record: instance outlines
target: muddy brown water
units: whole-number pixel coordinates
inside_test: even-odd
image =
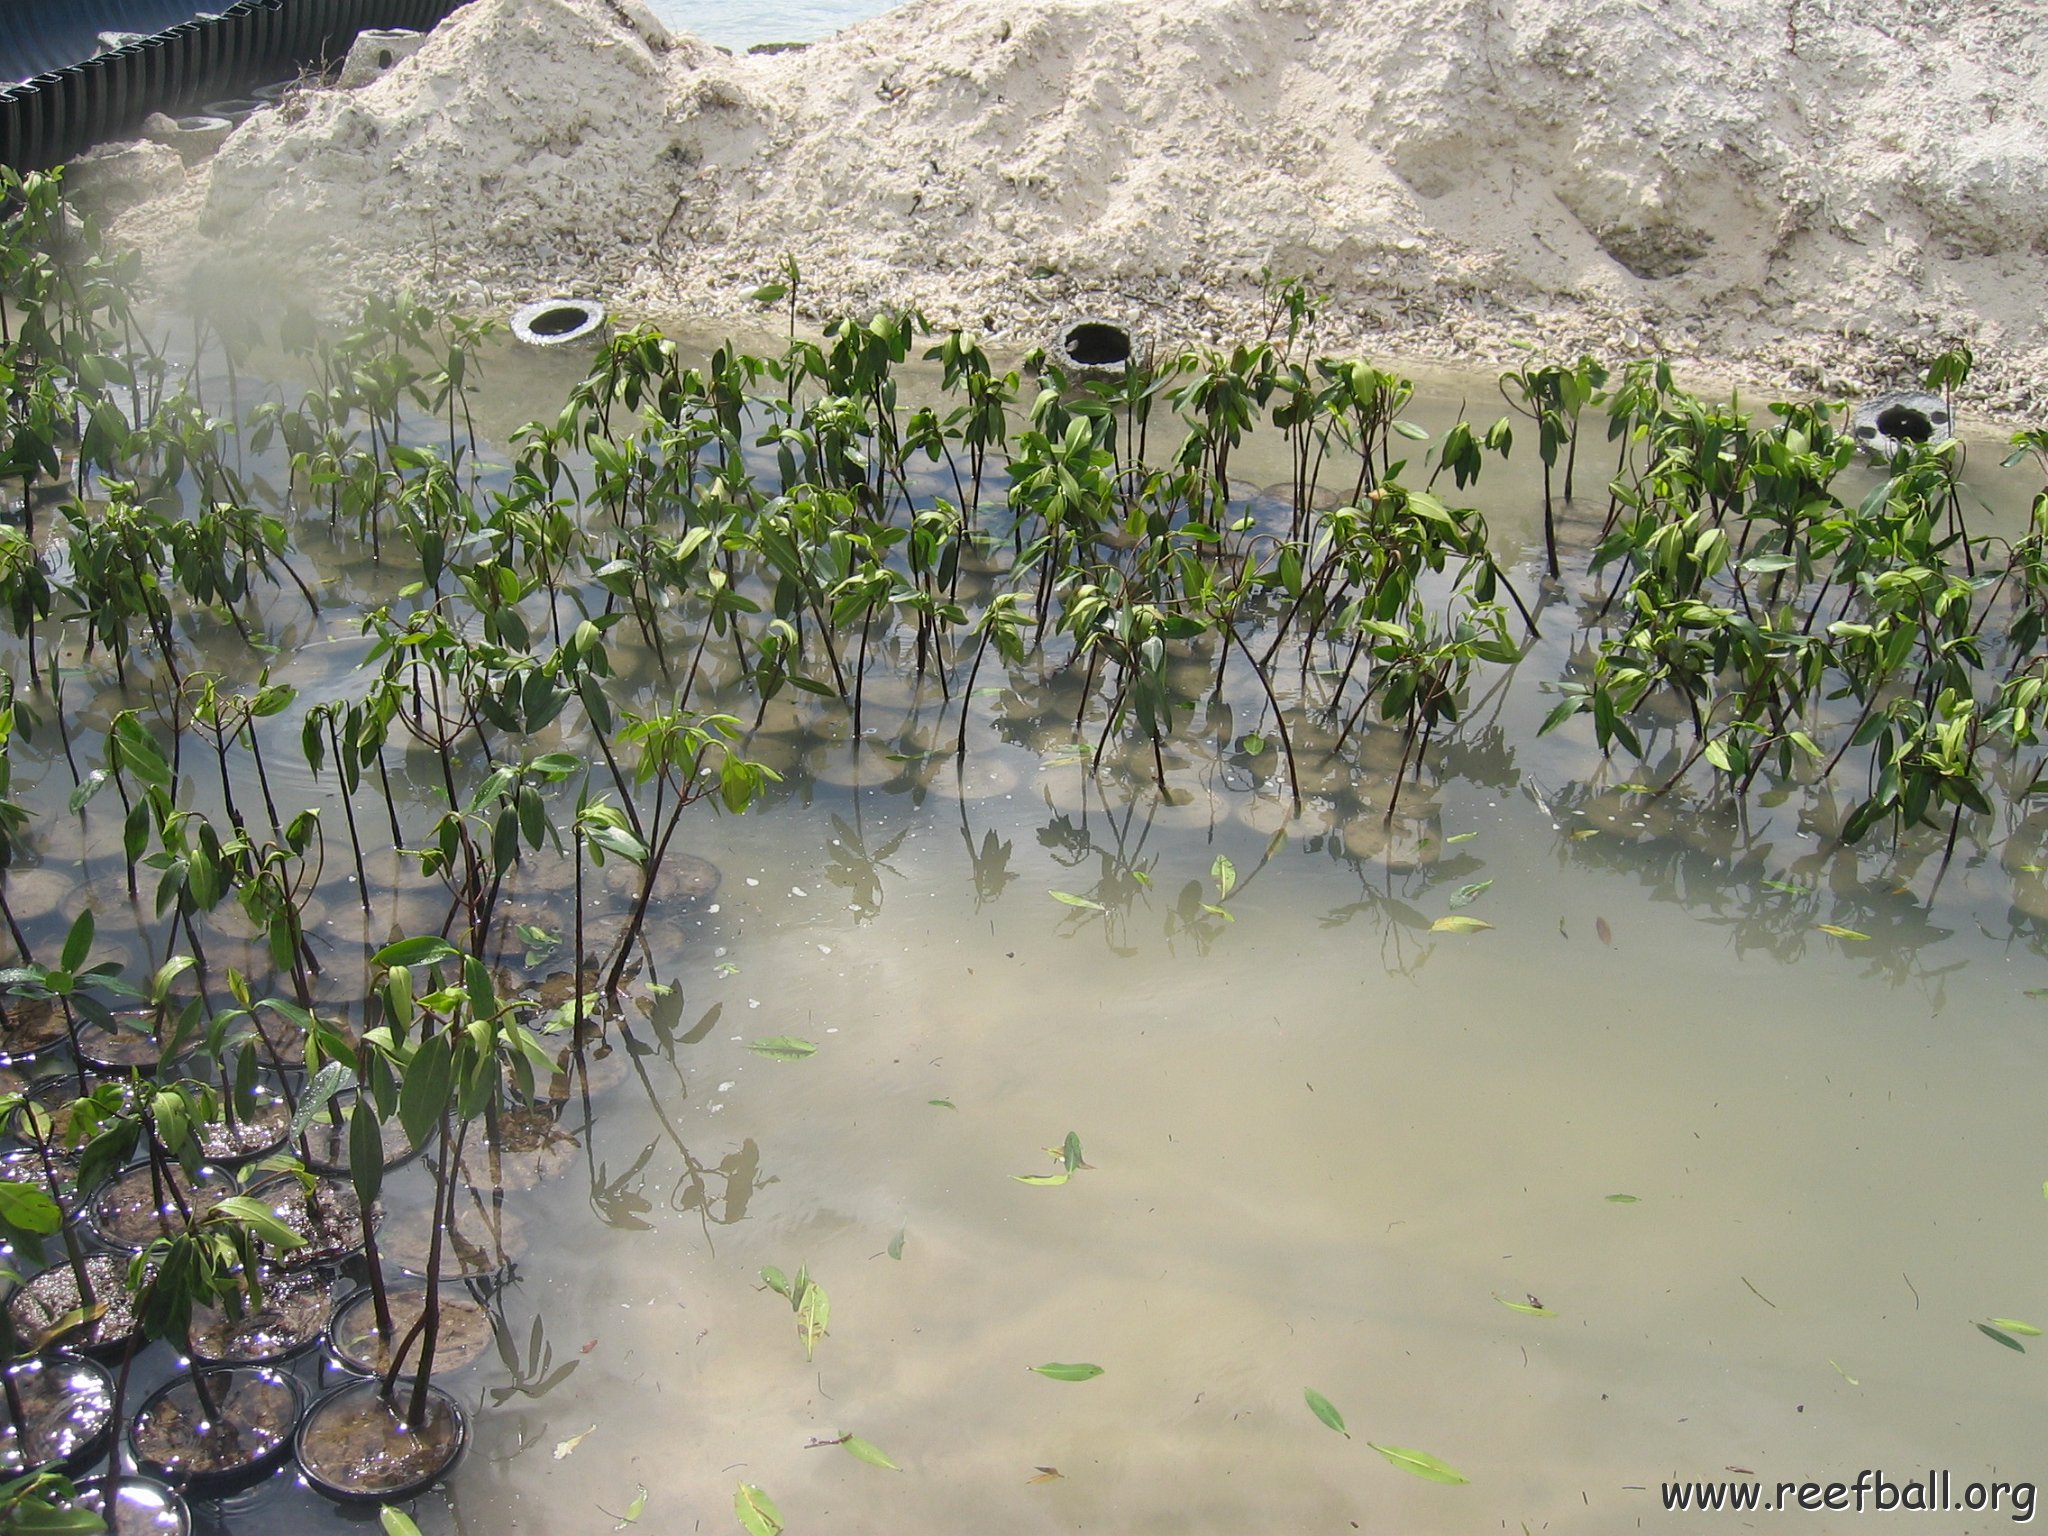
[[[1244,756],[1259,700],[1236,691],[1173,743],[1164,797],[1143,752],[1091,774],[1072,741],[1073,687],[1026,669],[977,701],[965,776],[919,758],[956,720],[927,689],[880,688],[866,746],[834,705],[778,702],[762,739],[786,781],[747,817],[694,813],[683,840],[720,878],[656,909],[665,995],[632,1012],[524,1175],[465,1199],[499,1344],[446,1382],[471,1412],[476,1441],[453,1482],[413,1511],[427,1532],[607,1530],[644,1489],[643,1529],[728,1530],[736,1484],[765,1488],[792,1531],[1616,1531],[1657,1525],[1661,1480],[1754,1474],[1767,1483],[1951,1468],[1960,1482],[2035,1473],[2041,1350],[2009,1351],[1972,1326],[2001,1316],[2048,1324],[2040,1080],[2046,818],[2001,814],[1934,888],[1935,847],[1837,848],[1817,789],[1758,796],[1745,818],[1680,798],[1649,803],[1573,729],[1536,739],[1574,635],[1554,600],[1543,641],[1433,759],[1390,830],[1377,816],[1397,754],[1369,739],[1351,771],[1304,742],[1304,814],[1289,815],[1273,755]],[[62,757],[21,762],[54,867],[115,944],[138,925],[115,857],[118,818],[67,821]],[[335,807],[318,946],[336,999],[360,994],[364,950],[446,912],[425,894],[356,907]],[[308,622],[278,669],[310,699],[352,687],[363,643],[345,606]],[[354,1530],[309,1494],[280,1482],[208,1511],[214,1530]],[[1540,547],[1528,454],[1480,483],[1504,563]],[[388,1176],[387,1255],[395,1271],[424,1236],[424,1163]],[[831,1297],[830,1327],[808,1361],[790,1305],[758,1276],[803,1265]],[[265,736],[281,808],[327,802],[295,752],[296,709]],[[1491,382],[1434,380],[1411,416],[1437,430]],[[375,587],[363,557],[309,533],[304,548],[342,590]],[[117,704],[96,668],[79,670],[82,761]],[[1368,1442],[1429,1452],[1470,1480],[1440,1487],[1392,1467]],[[1059,1187],[1020,1183],[1074,1133],[1088,1164]],[[2008,518],[2033,487],[1995,476],[1988,444],[1975,479]],[[1465,909],[1490,931],[1431,933],[1461,888],[1491,882]],[[1219,854],[1238,874],[1228,923],[1203,912]],[[885,1472],[827,1443],[853,1433],[902,1466]],[[748,1049],[782,1035],[817,1046],[790,1063]],[[1310,1387],[1342,1410],[1348,1439],[1310,1414]],[[1084,1383],[1033,1374],[1050,1361],[1100,1365]],[[393,877],[388,831],[369,851],[373,884]],[[425,805],[430,764],[408,762],[399,782]],[[1256,485],[1285,478],[1253,453],[1239,468]],[[1568,520],[1580,554],[1593,508]]]

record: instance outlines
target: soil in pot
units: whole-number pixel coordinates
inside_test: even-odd
[[[299,1270],[337,1261],[363,1247],[361,1202],[351,1182],[331,1177],[317,1178],[311,1193],[295,1175],[283,1174],[259,1180],[248,1188],[248,1195],[265,1203],[284,1224],[305,1239],[301,1246],[272,1257],[280,1270]],[[373,1229],[379,1221],[379,1212],[374,1207],[370,1216]]]
[[[173,1194],[181,1196],[195,1219],[210,1211],[220,1200],[236,1192],[232,1177],[219,1168],[202,1165],[196,1175],[188,1175],[175,1166],[153,1178],[151,1165],[144,1163],[131,1167],[100,1188],[89,1205],[93,1226],[108,1243],[136,1253],[160,1236],[171,1236],[184,1229],[184,1217]]]
[[[78,1055],[90,1070],[109,1073],[123,1073],[132,1068],[154,1070],[162,1059],[153,1015],[144,1012],[114,1014],[110,1023],[87,1019],[79,1021],[75,1044]]]
[[[138,1325],[126,1286],[127,1260],[97,1253],[84,1260],[87,1277],[101,1311],[96,1317],[65,1337],[65,1342],[101,1358],[121,1354]],[[82,1306],[76,1276],[68,1262],[60,1262],[28,1280],[8,1302],[8,1312],[18,1337],[28,1342],[45,1337],[60,1321]]]
[[[391,1405],[384,1403],[377,1382],[368,1380],[343,1386],[319,1400],[307,1415],[296,1444],[300,1467],[314,1487],[334,1498],[390,1501],[411,1497],[445,1475],[460,1455],[468,1437],[465,1421],[453,1398],[430,1387],[422,1423],[415,1429],[405,1418],[412,1387],[401,1380]]]
[[[526,1251],[523,1224],[510,1211],[479,1209],[477,1199],[465,1196],[458,1206],[455,1220],[447,1225],[442,1262],[444,1279],[469,1279],[495,1275]],[[403,1221],[394,1219],[390,1229],[379,1238],[386,1259],[412,1276],[426,1273],[433,1227],[429,1215],[419,1210]]]
[[[0,1012],[0,1058],[9,1061],[28,1059],[69,1038],[64,1014],[54,999],[7,998],[4,1012]]]
[[[301,1157],[307,1167],[316,1173],[348,1178],[352,1169],[350,1146],[350,1117],[353,1102],[342,1105],[342,1117],[338,1125],[323,1112],[307,1127]],[[409,1161],[420,1151],[410,1143],[400,1121],[394,1116],[381,1124],[384,1164],[387,1170]]]
[[[6,1370],[12,1399],[0,1420],[0,1470],[11,1476],[46,1466],[76,1471],[103,1456],[112,1425],[113,1385],[105,1370],[86,1359],[62,1355],[21,1360]],[[19,1432],[12,1416],[16,1403],[22,1416]]]
[[[261,1479],[287,1455],[303,1408],[303,1393],[295,1379],[268,1368],[239,1368],[206,1371],[206,1388],[220,1416],[210,1419],[191,1374],[179,1375],[148,1398],[130,1425],[130,1447],[140,1470],[201,1494],[225,1492]]]
[[[232,1319],[222,1307],[195,1308],[190,1330],[194,1358],[207,1365],[261,1365],[283,1360],[315,1344],[323,1333],[331,1307],[332,1281],[326,1272],[297,1273],[265,1270],[261,1277],[261,1306],[251,1306],[245,1301],[240,1317]]]
[[[499,1112],[496,1138],[485,1134],[480,1124],[464,1146],[460,1167],[463,1178],[477,1188],[527,1191],[574,1163],[580,1144],[572,1134],[562,1129],[552,1114],[542,1109],[522,1106],[505,1108]]]
[[[292,1111],[282,1092],[269,1083],[260,1081],[247,1104],[238,1107],[231,1122],[224,1114],[222,1118],[194,1128],[204,1158],[223,1163],[239,1163],[261,1157],[282,1146],[288,1132]]]
[[[367,1376],[379,1376],[390,1367],[392,1349],[403,1340],[424,1307],[425,1287],[406,1285],[388,1288],[387,1299],[393,1322],[393,1335],[388,1341],[378,1334],[373,1293],[366,1288],[347,1298],[334,1312],[329,1331],[329,1348],[343,1365]],[[444,1288],[441,1298],[439,1332],[432,1372],[443,1375],[472,1363],[492,1347],[494,1331],[490,1315],[470,1297]],[[408,1370],[417,1366],[416,1354],[408,1354]]]
[[[111,1483],[103,1477],[79,1481],[72,1507],[88,1509],[98,1513],[107,1525],[109,1536],[190,1536],[191,1519],[182,1497],[167,1485],[153,1478],[130,1475]]]

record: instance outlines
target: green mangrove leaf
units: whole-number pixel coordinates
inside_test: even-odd
[[[379,1512],[380,1525],[386,1536],[421,1536],[420,1529],[410,1517],[401,1511],[388,1506],[381,1506]]]
[[[1050,1175],[1012,1175],[1014,1181],[1034,1186],[1051,1187],[1062,1185],[1069,1181],[1070,1174],[1064,1172]]]
[[[1617,1193],[1608,1195],[1604,1198],[1610,1203],[1623,1204],[1638,1203],[1639,1197],[1629,1194]]]
[[[930,1106],[944,1108],[957,1111],[957,1106],[953,1101],[943,1098],[935,1098],[927,1101]]]
[[[886,1470],[897,1471],[903,1470],[874,1444],[858,1436],[846,1434],[841,1442],[848,1453],[863,1462]]]
[[[1098,1365],[1085,1363],[1055,1363],[1030,1367],[1032,1371],[1053,1380],[1064,1382],[1081,1382],[1093,1379],[1104,1373],[1103,1368]]]
[[[1479,834],[1476,830],[1463,832],[1446,837],[1444,841],[1447,846],[1459,844],[1476,838]]]
[[[1329,1428],[1350,1438],[1341,1413],[1324,1395],[1312,1388],[1306,1388],[1304,1392],[1305,1401],[1316,1418]]]
[[[810,1042],[793,1036],[777,1036],[755,1041],[746,1048],[750,1051],[772,1060],[790,1062],[803,1060],[815,1054],[818,1046]]]
[[[1819,930],[1832,936],[1849,941],[1868,941],[1871,937],[1866,933],[1829,923],[1816,924]]]
[[[1091,899],[1060,890],[1052,890],[1047,893],[1057,901],[1065,905],[1079,909],[1094,911],[1106,911],[1104,905]]]
[[[1979,1331],[1992,1340],[2016,1352],[2026,1353],[2025,1346],[2008,1334],[1992,1326],[1980,1322],[1975,1325]]]
[[[1527,1315],[1545,1318],[1555,1317],[1557,1312],[1532,1301],[1527,1303],[1513,1301],[1501,1296],[1497,1293],[1493,1293],[1493,1299],[1510,1310]]]
[[[900,1229],[890,1242],[887,1249],[888,1256],[893,1260],[901,1260],[904,1249],[907,1231]]]
[[[1492,879],[1462,885],[1451,897],[1448,904],[1454,910],[1468,906],[1495,883]]]
[[[1081,1144],[1077,1133],[1070,1131],[1064,1139],[1061,1155],[1065,1171],[1070,1174],[1077,1170],[1082,1164]]]
[[[735,1515],[742,1529],[750,1536],[780,1536],[785,1529],[776,1506],[768,1494],[758,1486],[742,1483],[737,1488],[734,1501]]]
[[[1995,1326],[2014,1334],[2026,1337],[2040,1337],[2043,1331],[2038,1327],[2015,1319],[1993,1317],[1990,1322]]]
[[[1434,1456],[1418,1451],[1368,1442],[1369,1447],[1377,1452],[1395,1466],[1432,1482],[1455,1485],[1466,1484],[1468,1479]]]
[[[1842,1377],[1851,1387],[1860,1387],[1860,1382],[1846,1371],[1831,1357],[1828,1362]]]
[[[1453,914],[1438,919],[1431,924],[1431,932],[1469,933],[1493,929],[1494,925],[1469,915]]]

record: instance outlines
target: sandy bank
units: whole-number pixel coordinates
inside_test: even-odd
[[[1978,349],[1981,404],[2010,415],[2048,412],[2048,28],[2027,0],[1939,0],[1907,10],[1819,0],[1735,0],[1715,7],[1627,0],[918,0],[800,53],[734,58],[602,0],[474,0],[388,76],[356,92],[323,91],[249,122],[185,188],[128,213],[117,230],[145,246],[168,281],[197,255],[215,270],[272,268],[344,290],[407,282],[496,307],[550,288],[598,294],[627,309],[701,318],[753,313],[745,295],[795,255],[812,313],[899,303],[1024,344],[1076,307],[1125,315],[1170,340],[1259,332],[1261,268],[1305,276],[1327,295],[1323,341],[1388,354],[1492,362],[1522,338],[1556,349],[1657,350],[1764,383],[1836,389],[1887,384],[1954,338]]]

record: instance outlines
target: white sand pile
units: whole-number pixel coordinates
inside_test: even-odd
[[[691,318],[749,312],[745,295],[794,254],[813,313],[901,302],[1026,343],[1078,308],[1125,315],[1166,340],[1260,330],[1259,269],[1303,275],[1330,297],[1322,339],[1395,353],[1494,359],[1514,337],[1559,349],[1655,347],[1769,381],[1838,387],[1886,382],[1953,338],[1976,346],[1985,404],[2013,414],[2048,409],[2048,32],[2037,0],[1926,0],[1912,7],[1805,0],[1132,0],[919,0],[800,53],[736,58],[632,20],[608,0],[474,0],[380,82],[251,121],[186,190],[128,216],[127,232],[150,245],[259,257],[354,288],[402,280],[496,306],[556,287]]]

